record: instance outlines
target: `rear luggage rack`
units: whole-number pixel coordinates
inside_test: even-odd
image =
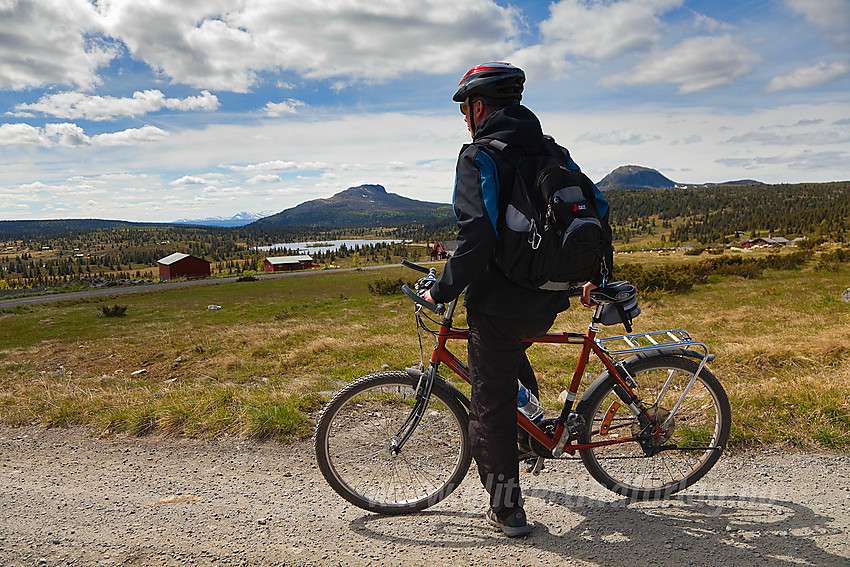
[[[708,348],[704,343],[692,339],[687,331],[681,329],[669,330],[599,338],[595,339],[596,343],[611,356],[637,353],[647,351],[663,352],[666,350],[677,351],[670,354],[683,354],[696,357],[700,359],[696,369],[678,400],[661,426],[666,429],[671,423],[681,404],[687,395],[706,363],[713,360],[714,356],[709,354]],[[675,372],[671,371],[655,403],[657,405],[663,396],[672,380]],[[609,341],[616,350],[608,350],[604,344]],[[686,347],[696,347],[702,350],[701,354]]]
[[[608,355],[622,355],[648,351],[662,351],[667,348],[676,348],[697,347],[702,351],[704,360],[709,357],[708,348],[704,343],[692,339],[687,331],[680,329],[659,331],[598,338],[594,340]]]

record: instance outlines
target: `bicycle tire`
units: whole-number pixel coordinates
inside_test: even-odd
[[[420,422],[397,456],[389,452],[389,442],[407,418],[412,407],[418,380],[403,371],[378,373],[362,377],[341,390],[326,406],[316,428],[315,449],[319,468],[329,485],[347,501],[363,509],[384,514],[403,514],[419,511],[439,502],[451,493],[465,477],[471,461],[468,433],[468,415],[461,401],[441,384],[442,377],[435,381],[429,404]]]
[[[639,500],[664,498],[693,484],[705,475],[716,463],[727,442],[731,426],[731,410],[728,398],[721,384],[711,372],[703,367],[673,418],[673,426],[670,435],[654,443],[663,446],[689,447],[685,449],[664,450],[647,457],[637,441],[581,450],[583,464],[593,478],[615,493]],[[698,361],[680,356],[658,354],[627,363],[625,367],[638,384],[635,392],[653,416],[662,421],[671,410],[698,369]],[[603,384],[592,393],[581,410],[586,426],[580,437],[581,444],[633,436],[639,432],[637,420],[614,391],[615,379],[606,371]],[[662,400],[657,398],[669,375],[671,380]],[[607,414],[609,421],[607,429],[602,426]]]

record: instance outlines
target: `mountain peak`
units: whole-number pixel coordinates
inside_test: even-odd
[[[656,170],[642,166],[632,165],[625,165],[617,168],[597,183],[598,189],[603,190],[627,189],[676,188],[676,183],[666,177]]]
[[[336,194],[328,200],[331,201],[337,201],[341,199],[358,198],[363,198],[384,199],[389,195],[384,186],[375,184],[364,184],[359,186],[351,187],[341,192]]]
[[[311,200],[255,222],[254,226],[326,226],[341,227],[364,226],[390,226],[405,222],[417,222],[451,217],[451,205],[419,201],[388,192],[384,186],[376,184],[363,184],[340,191],[330,198]]]

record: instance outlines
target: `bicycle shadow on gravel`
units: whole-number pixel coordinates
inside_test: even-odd
[[[693,496],[683,495],[660,501],[639,502],[626,499],[607,501],[541,489],[525,490],[526,498],[543,500],[545,505],[531,537],[511,539],[502,536],[486,525],[481,513],[427,510],[411,516],[366,515],[351,521],[352,530],[365,537],[417,546],[472,552],[473,548],[495,553],[498,548],[534,549],[564,559],[583,560],[602,565],[645,565],[662,566],[731,564],[754,566],[789,566],[808,565],[846,567],[850,561],[847,557],[833,554],[817,545],[811,536],[841,535],[842,531],[828,525],[833,519],[795,502],[764,498],[706,495]],[[546,508],[563,507],[555,522]]]

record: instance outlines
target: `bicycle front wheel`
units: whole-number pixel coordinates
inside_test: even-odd
[[[731,426],[731,411],[727,396],[717,378],[704,367],[685,393],[698,368],[698,362],[686,357],[658,354],[629,363],[625,366],[638,385],[635,391],[654,420],[663,423],[678,404],[665,436],[653,441],[655,452],[648,457],[639,443],[632,441],[582,450],[581,457],[584,465],[593,478],[616,493],[640,500],[662,498],[688,487],[706,474],[717,461],[728,439]],[[581,443],[609,441],[637,435],[641,432],[637,420],[614,390],[615,378],[609,375],[606,380],[583,405],[586,428],[581,437]]]
[[[317,425],[315,445],[319,468],[330,486],[347,501],[363,509],[386,514],[410,513],[429,507],[449,495],[461,482],[470,466],[471,458],[467,431],[468,415],[461,401],[440,383],[440,377],[435,382],[429,403],[419,424],[397,454],[391,451],[394,441],[413,408],[418,380],[405,372],[384,372],[360,378],[343,389],[328,403]]]

